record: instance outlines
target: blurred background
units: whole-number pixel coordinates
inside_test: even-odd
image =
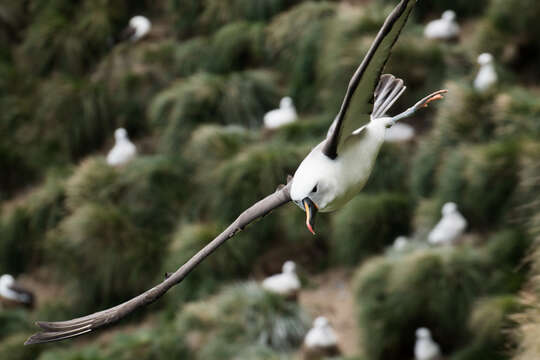
[[[416,329],[426,327],[446,360],[540,359],[540,247],[540,132],[540,3],[535,0],[419,0],[385,70],[404,79],[409,89],[390,112],[397,114],[440,87],[450,89],[446,98],[406,121],[415,131],[414,136],[384,144],[366,188],[344,210],[318,216],[316,238],[305,229],[303,212],[291,204],[272,213],[229,241],[158,302],[112,328],[62,343],[23,347],[24,340],[35,331],[34,320],[64,320],[116,305],[156,284],[200,249],[248,206],[277,188],[324,135],[340,104],[350,77],[397,0],[304,1],[300,0],[0,0],[0,274],[10,274],[36,297],[32,309],[4,300],[0,309],[0,358],[53,360],[158,359],[309,359],[304,337],[317,316],[325,316],[334,330],[343,360],[430,360],[415,355]],[[449,245],[432,245],[428,240],[446,202],[454,202],[468,225]],[[302,286],[293,300],[263,290],[259,284],[266,277],[280,272],[285,260],[294,260]],[[427,39],[423,31],[447,9],[454,9],[461,31],[451,40]],[[106,156],[115,144],[114,131],[122,126],[138,151],[129,163],[112,167]],[[286,95],[292,98],[297,116],[288,124],[270,129],[262,120]],[[484,51],[493,54],[488,71],[497,76],[485,91],[472,85],[483,66],[476,59]],[[138,14],[148,19],[129,28],[130,19]],[[393,246],[398,235],[409,239]]]

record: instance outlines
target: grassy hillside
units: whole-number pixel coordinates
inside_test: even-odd
[[[533,0],[419,1],[385,70],[404,79],[409,89],[390,112],[399,113],[433,90],[447,87],[449,96],[406,121],[418,131],[412,142],[384,145],[364,192],[339,212],[317,216],[317,238],[305,230],[303,213],[292,203],[261,220],[223,246],[158,303],[102,333],[58,344],[22,347],[36,320],[61,320],[114,306],[159,282],[166,272],[174,271],[252,203],[271,192],[291,174],[311,148],[322,139],[338,109],[350,77],[396,0],[337,1],[279,0],[162,0],[158,1],[23,0],[0,2],[0,182],[0,273],[11,273],[36,292],[38,306],[32,311],[0,307],[0,359],[72,360],[139,359],[296,359],[306,330],[321,310],[286,301],[263,291],[255,282],[279,270],[284,260],[296,260],[306,287],[313,275],[344,267],[355,276],[346,279],[353,285],[358,352],[343,355],[349,359],[412,359],[416,327],[428,326],[447,359],[539,359],[537,341],[540,330],[539,239],[540,95],[538,23],[540,4]],[[439,220],[441,205],[454,200],[468,221],[467,233],[454,248],[431,248],[426,241],[428,230]],[[458,42],[437,42],[424,39],[423,27],[447,8],[454,8],[463,31]],[[109,167],[104,160],[116,128],[125,127],[138,149],[138,158],[122,168]],[[492,91],[480,94],[472,87],[478,54],[492,51],[500,81]],[[297,122],[271,132],[262,128],[264,114],[277,106],[282,96],[292,96],[299,114]],[[139,13],[151,19],[153,26],[149,35],[138,42],[120,42],[120,35],[131,17]],[[413,239],[402,252],[387,249],[399,234]],[[327,303],[340,302],[338,290],[327,295]],[[349,116],[359,116],[360,109],[353,103]]]

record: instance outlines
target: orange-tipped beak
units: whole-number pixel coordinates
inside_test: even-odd
[[[444,98],[444,94],[445,94],[449,91],[447,90],[439,90],[433,94],[429,95],[423,104],[423,107],[428,107],[428,104],[433,101],[439,100]]]
[[[314,224],[314,219],[318,209],[317,205],[310,199],[306,198],[302,200],[305,209],[306,215],[306,225],[309,231],[314,235],[315,235],[314,228],[313,230]]]

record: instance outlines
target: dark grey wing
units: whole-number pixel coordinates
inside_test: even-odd
[[[126,41],[132,38],[135,34],[136,30],[135,28],[131,26],[127,26],[120,34],[119,37],[119,41]]]
[[[324,154],[333,159],[337,157],[339,148],[351,133],[362,125],[356,122],[352,119],[346,120],[345,116],[353,95],[358,88],[361,98],[357,100],[365,105],[365,112],[367,116],[372,113],[374,91],[381,75],[383,69],[390,55],[391,50],[408,18],[411,11],[417,0],[402,0],[387,18],[365,57],[360,65],[357,69],[350,81],[343,101],[340,110],[332,124],[323,149]]]
[[[32,305],[34,300],[34,296],[33,293],[28,290],[20,285],[16,283],[15,283],[11,285],[10,284],[9,289],[15,292],[19,295],[20,301],[26,304],[31,306]]]
[[[161,283],[132,299],[112,308],[86,316],[67,321],[55,322],[39,322],[35,323],[43,330],[33,335],[26,341],[24,345],[57,341],[82,335],[118,321],[134,311],[155,301],[163,295],[172,287],[179,283],[203,260],[213,252],[222,244],[255,220],[290,201],[290,191],[291,181],[286,186],[256,203],[245,211],[228,227],[176,271]]]

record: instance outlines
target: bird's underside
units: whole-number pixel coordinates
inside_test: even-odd
[[[67,321],[55,322],[46,322],[40,321],[36,323],[42,331],[31,336],[24,344],[35,344],[56,341],[82,335],[116,322],[138,309],[155,301],[162,296],[172,287],[181,282],[197,265],[214,251],[222,244],[252,222],[273,210],[291,201],[290,191],[292,182],[290,179],[287,184],[272,194],[261,200],[243,212],[233,223],[189,260],[161,283],[141,294],[115,307],[86,316]],[[401,0],[386,20],[366,56],[351,79],[342,105],[325,141],[324,154],[332,159],[337,157],[339,148],[346,137],[363,124],[356,124],[354,119],[344,119],[354,93],[359,88],[359,100],[365,108],[368,119],[373,107],[373,95],[383,69],[390,55],[391,48],[396,41],[414,5],[417,0]]]

